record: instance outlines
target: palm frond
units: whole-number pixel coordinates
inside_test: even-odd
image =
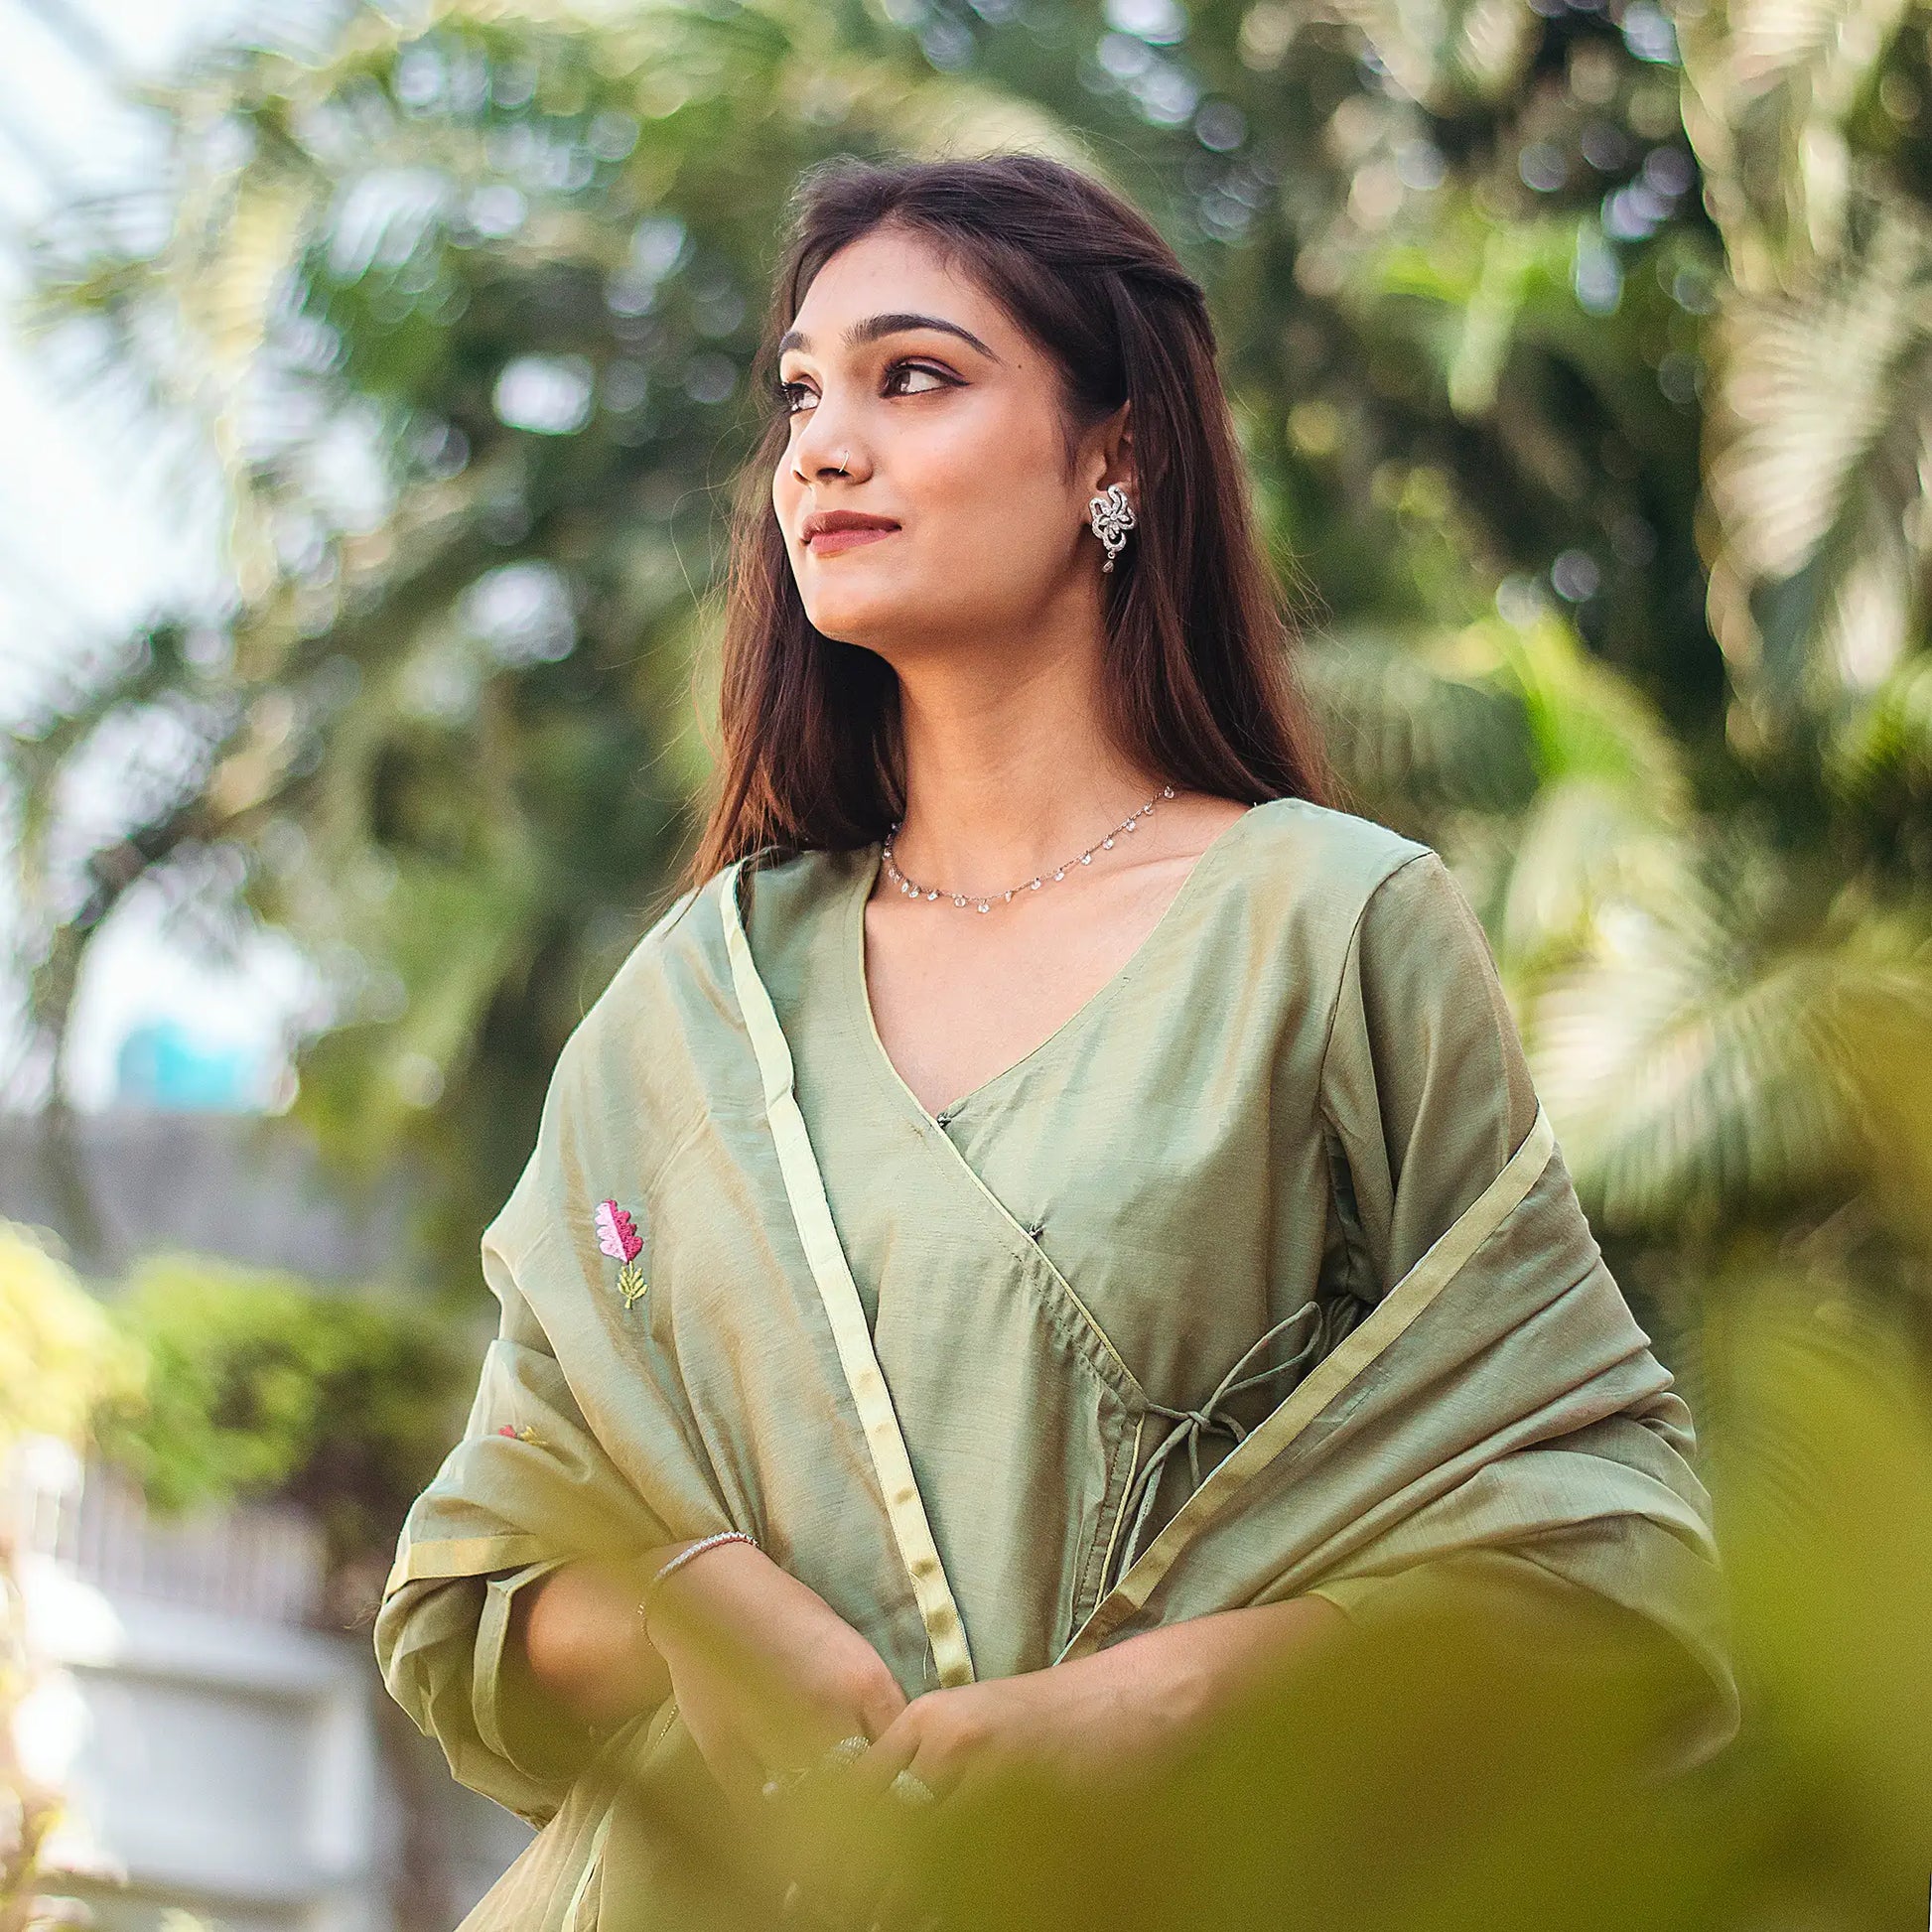
[[[1668,1235],[1680,1217],[1710,1230],[1804,1200],[1841,1199],[1861,1185],[1880,1184],[1896,1199],[1913,1200],[1932,1176],[1922,1107],[1900,1071],[1932,1051],[1932,955],[1919,920],[1874,918],[1857,889],[1813,910],[1810,890],[1752,837],[1704,835],[1684,843],[1663,897],[1637,886],[1596,904],[1576,954],[1547,973],[1529,1004],[1527,1034],[1532,1064],[1583,1190],[1611,1226]]]
[[[1685,71],[1684,120],[1707,179],[1706,200],[1722,231],[1738,287],[1755,296],[1803,282],[1815,266],[1829,265],[1844,248],[1854,169],[1844,128],[1853,106],[1913,9],[1915,0],[1719,0],[1719,4],[1677,8],[1678,37]]]
[[[1781,717],[1800,707],[1829,710],[1844,692],[1870,689],[1905,649],[1926,555],[1926,520],[1921,511],[1927,456],[1925,420],[1932,393],[1932,221],[1894,203],[1880,203],[1868,246],[1815,287],[1731,300],[1720,326],[1720,373],[1707,422],[1707,489],[1717,537],[1710,602],[1714,629],[1742,693]]]
[[[1868,809],[1886,797],[1895,797],[1908,811],[1932,795],[1932,655],[1921,654],[1906,658],[1863,701],[1843,706],[1825,746],[1825,771],[1829,783],[1843,804],[1854,809]]]
[[[1403,92],[1442,113],[1453,111],[1458,99],[1494,100],[1519,82],[1541,25],[1535,12],[1519,0],[1333,0],[1332,12],[1362,33]]]
[[[1628,897],[1651,906],[1682,907],[1683,834],[1690,822],[1689,786],[1681,754],[1660,719],[1625,679],[1583,649],[1572,629],[1548,616],[1525,631],[1498,624],[1492,632],[1524,697],[1538,784],[1515,828],[1514,854],[1500,885],[1494,931],[1500,962],[1511,975],[1533,974],[1577,943],[1599,904]]]
[[[1511,813],[1528,803],[1536,784],[1527,707],[1482,626],[1471,632],[1442,626],[1406,630],[1350,625],[1302,651],[1297,666],[1322,724],[1324,740],[1351,789],[1368,809],[1411,822],[1461,809]]]
[[[1729,1214],[1762,1212],[1767,1204],[1847,1182],[1858,1171],[1855,1117],[1817,1015],[1822,1001],[1837,987],[1838,962],[1830,955],[1792,955],[1740,979],[1734,963],[1711,953],[1714,932],[1684,932],[1629,905],[1600,910],[1594,949],[1584,962],[1551,976],[1532,1011],[1532,1067],[1582,1193],[1610,1229],[1668,1234],[1681,1219],[1710,1230]]]

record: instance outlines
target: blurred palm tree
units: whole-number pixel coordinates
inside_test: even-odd
[[[718,564],[717,499],[737,449],[757,425],[743,380],[757,327],[753,273],[771,247],[783,184],[822,154],[929,137],[969,118],[999,139],[1037,139],[1041,118],[928,68],[910,37],[799,6],[769,10],[647,8],[599,22],[561,8],[446,7],[426,32],[359,12],[338,30],[317,12],[311,52],[230,47],[163,103],[175,145],[164,247],[149,256],[102,248],[97,216],[50,232],[41,259],[46,317],[93,326],[101,377],[139,375],[150,403],[200,426],[231,506],[237,600],[217,631],[166,622],[137,640],[126,667],[18,749],[30,870],[47,870],[62,773],[109,720],[135,715],[186,740],[165,792],[128,837],[89,857],[75,906],[59,905],[33,990],[43,1028],[62,1039],[86,946],[131,884],[225,845],[248,853],[250,908],[301,933],[330,977],[335,1024],[305,1056],[300,1110],[342,1160],[375,1164],[409,1141],[443,1155],[448,1254],[462,1256],[516,1170],[556,1047],[646,921],[707,765],[688,691]]]
[[[191,876],[210,849],[243,852],[247,907],[300,933],[330,976],[334,1021],[304,1052],[299,1108],[346,1161],[433,1152],[452,1280],[472,1288],[474,1235],[513,1179],[557,1045],[657,905],[708,765],[701,721],[724,486],[765,404],[745,390],[762,284],[790,181],[822,155],[1036,145],[1097,166],[1153,210],[1211,292],[1270,542],[1317,640],[1308,671],[1362,807],[1451,853],[1484,910],[1580,1184],[1646,1294],[1687,1294],[1730,1241],[1830,1238],[1920,1295],[1927,1130],[1889,1073],[1924,1037],[1929,710],[1916,598],[1922,499],[1912,247],[1931,190],[1924,10],[1903,5],[1567,6],[1563,0],[1176,5],[1175,0],[912,0],[880,9],[757,0],[606,8],[473,0],[406,27],[365,10],[294,5],[159,99],[174,145],[155,252],[114,242],[97,207],[48,230],[39,260],[43,316],[201,434],[233,514],[234,610],[155,628],[16,758],[44,878],[63,771],[130,712],[181,741],[173,775],[73,882],[51,883],[36,1010],[58,1040],[87,944],[133,880]]]
[[[1914,646],[1921,624],[1927,546],[1925,416],[1932,334],[1923,294],[1932,268],[1932,216],[1920,120],[1927,76],[1927,12],[1911,0],[1853,0],[1825,10],[1790,0],[1735,1],[1685,13],[1686,124],[1706,174],[1708,206],[1723,234],[1728,271],[1714,332],[1717,382],[1707,427],[1707,527],[1713,627],[1733,672],[1740,734],[1774,735],[1792,728],[1795,714],[1856,712]]]

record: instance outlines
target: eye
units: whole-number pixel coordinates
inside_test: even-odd
[[[801,399],[810,393],[805,384],[796,380],[779,380],[772,385],[773,404],[786,415],[796,414],[801,405]]]
[[[933,388],[960,386],[957,380],[928,365],[905,360],[901,360],[890,365],[885,378],[890,393],[897,378],[903,374],[924,376],[932,378],[931,388],[913,390],[897,389],[897,394],[931,393]]]

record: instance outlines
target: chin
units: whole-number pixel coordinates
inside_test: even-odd
[[[815,627],[826,637],[864,647],[879,648],[884,642],[918,627],[922,606],[918,600],[895,596],[822,598],[806,605],[806,615]]]

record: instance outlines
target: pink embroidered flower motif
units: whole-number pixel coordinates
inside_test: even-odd
[[[635,1231],[631,1215],[611,1198],[598,1204],[594,1218],[601,1252],[621,1263],[617,1285],[627,1310],[645,1291],[647,1283],[636,1263],[643,1244]]]
[[[527,1426],[519,1428],[509,1424],[499,1426],[496,1433],[501,1437],[541,1446],[541,1440],[535,1431]]]

